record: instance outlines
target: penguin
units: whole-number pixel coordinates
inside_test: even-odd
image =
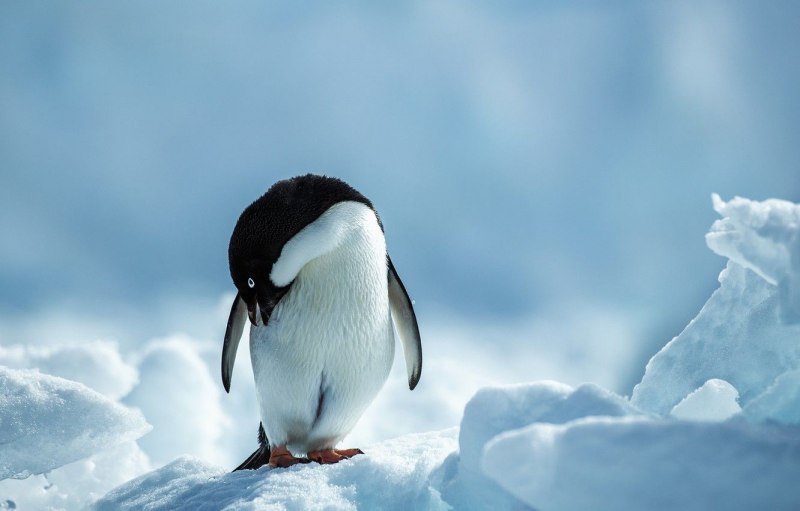
[[[228,393],[237,350],[246,322],[250,323],[250,352],[261,421],[258,432],[259,448],[236,469],[255,469],[267,464],[273,467],[287,467],[300,463],[330,464],[363,453],[359,448],[337,449],[337,444],[348,434],[385,383],[394,360],[395,330],[403,347],[410,391],[416,387],[421,375],[422,357],[421,339],[413,305],[386,248],[383,225],[371,201],[341,179],[309,174],[277,182],[242,212],[231,235],[228,251],[230,274],[237,291],[230,313],[223,343],[221,366],[223,386]]]

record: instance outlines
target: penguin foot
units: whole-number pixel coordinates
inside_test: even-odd
[[[335,449],[334,451],[345,458],[350,458],[359,454],[365,454],[362,450],[358,448],[351,448],[349,449]]]
[[[271,449],[269,461],[269,465],[272,467],[281,468],[286,468],[299,463],[308,463],[311,461],[306,458],[300,458],[293,456],[289,450],[284,446],[278,446]]]
[[[365,454],[359,449],[356,448],[352,449],[342,449],[344,450],[329,449],[314,451],[307,453],[308,459],[321,464],[334,464],[344,459],[348,459],[358,454]]]

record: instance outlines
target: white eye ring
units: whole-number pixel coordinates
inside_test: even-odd
[[[252,278],[248,278],[248,281],[247,281],[249,288],[254,288],[255,284],[254,280]]]

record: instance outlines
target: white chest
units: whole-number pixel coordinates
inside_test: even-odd
[[[332,207],[305,236],[302,231],[295,237],[300,240],[289,248],[282,266],[274,265],[280,272],[291,273],[286,268],[291,264],[299,267],[290,290],[275,308],[267,326],[250,329],[251,357],[264,426],[271,440],[294,443],[302,449],[321,439],[342,437],[347,433],[386,380],[394,353],[394,338],[389,307],[386,250],[383,234],[371,209],[356,203],[342,203]],[[326,417],[319,418],[321,407]],[[315,256],[305,262],[309,253]]]

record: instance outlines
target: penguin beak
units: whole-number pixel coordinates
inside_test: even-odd
[[[258,304],[262,321],[262,325],[267,325],[268,322],[271,316],[272,311],[275,305],[273,301],[268,298],[264,298],[263,296],[259,297]]]
[[[254,326],[266,325],[270,319],[272,310],[275,305],[273,301],[267,298],[258,297],[251,303],[247,303],[248,316],[251,323]]]
[[[255,301],[252,303],[247,303],[248,316],[250,321],[253,326],[258,326],[258,305]]]

